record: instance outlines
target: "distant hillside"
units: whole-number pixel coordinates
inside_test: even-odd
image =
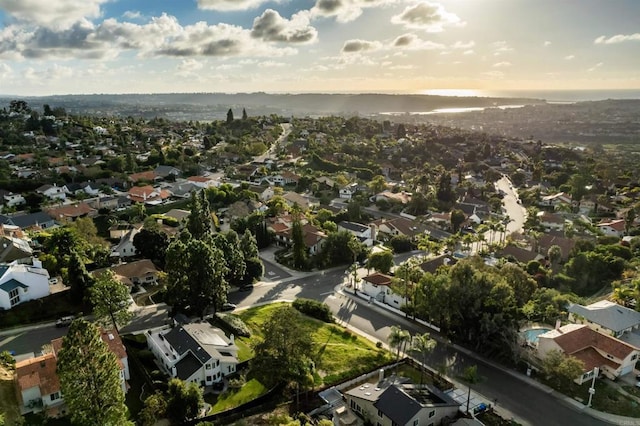
[[[539,104],[543,100],[511,98],[455,97],[425,95],[357,94],[269,94],[260,92],[256,93],[226,94],[220,93],[174,94],[76,95],[33,97],[23,97],[33,108],[40,109],[44,103],[54,107],[61,106],[73,113],[98,114],[111,114],[149,117],[164,116],[168,118],[202,120],[223,118],[229,108],[237,109],[246,108],[248,113],[252,115],[279,114],[283,115],[334,114],[361,114],[365,115],[383,112],[419,112],[442,108],[473,107],[488,107],[498,105]],[[1,98],[0,106],[7,107],[11,98]]]

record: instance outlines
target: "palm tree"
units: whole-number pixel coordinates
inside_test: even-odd
[[[411,339],[411,336],[409,332],[397,326],[392,326],[390,333],[388,337],[388,343],[390,347],[396,348],[396,363],[399,361],[400,353]],[[396,370],[397,372],[397,365]]]
[[[427,354],[433,351],[437,343],[434,339],[431,338],[429,333],[425,333],[421,335],[415,335],[412,339],[411,348],[415,351],[421,353],[421,361],[422,365],[420,377],[420,386],[423,386],[424,368],[426,361]]]

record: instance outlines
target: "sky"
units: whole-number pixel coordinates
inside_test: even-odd
[[[111,0],[0,0],[0,94],[30,96],[60,94],[209,92],[328,93],[349,92],[468,94],[477,91],[618,89],[640,89],[640,0]]]

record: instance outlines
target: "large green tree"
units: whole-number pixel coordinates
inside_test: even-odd
[[[367,262],[367,268],[373,269],[380,272],[385,274],[389,272],[394,265],[393,254],[391,251],[386,250],[382,251],[374,252],[369,255]]]
[[[203,393],[201,388],[195,383],[191,382],[187,383],[179,379],[173,379],[169,380],[166,401],[166,413],[174,424],[180,424],[186,420],[194,418],[198,416],[200,409],[204,406]]]
[[[110,351],[107,345],[101,338],[100,331],[97,326],[82,319],[77,319],[72,322],[67,334],[63,339],[62,348],[57,355],[57,372],[60,382],[62,393],[71,414],[71,420],[74,425],[101,425],[110,426],[133,425],[127,419],[128,413],[120,380],[120,368],[116,355]]]
[[[88,294],[88,290],[93,284],[93,278],[89,275],[84,262],[80,254],[76,251],[72,250],[68,259],[67,274],[65,281],[70,288],[69,293],[71,300],[75,303],[82,303]]]
[[[180,237],[170,245],[167,251],[167,301],[173,306],[175,310],[182,311],[188,310],[203,317],[208,308],[216,309],[226,302],[228,290],[228,284],[225,278],[227,271],[226,263],[222,251],[208,242],[194,239],[188,232],[183,231]]]
[[[125,324],[129,322],[134,314],[128,309],[132,302],[130,297],[129,288],[118,280],[116,276],[111,270],[108,270],[98,276],[94,284],[89,290],[90,300],[93,307],[93,314],[99,322],[106,322],[111,324],[118,332],[118,324]]]
[[[293,222],[291,231],[293,258],[293,266],[298,269],[304,269],[306,265],[307,259],[307,248],[305,244],[303,231],[301,222],[297,217]]]
[[[289,306],[284,306],[276,309],[262,326],[263,336],[253,347],[255,355],[252,361],[252,371],[256,372],[260,381],[268,386],[281,382],[287,383],[292,382],[304,382],[308,375],[311,364],[310,359],[312,351],[312,341],[310,333],[298,326],[291,325],[301,323],[301,313]]]
[[[190,205],[191,210],[189,215],[187,218],[187,228],[191,234],[195,239],[202,239],[210,236],[214,228],[213,220],[208,199],[204,190],[192,193]]]
[[[161,268],[164,268],[165,262],[166,251],[169,245],[169,239],[167,234],[158,229],[150,229],[144,228],[134,236],[133,243],[138,253],[144,258],[150,259],[155,264]]]

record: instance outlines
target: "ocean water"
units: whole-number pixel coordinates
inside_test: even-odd
[[[553,90],[547,91],[541,90],[523,91],[495,91],[473,90],[427,90],[420,93],[427,94],[447,96],[456,96],[467,97],[471,96],[482,97],[526,98],[543,99],[550,102],[570,102],[593,101],[612,99],[640,99],[640,89],[626,89],[622,90]]]

